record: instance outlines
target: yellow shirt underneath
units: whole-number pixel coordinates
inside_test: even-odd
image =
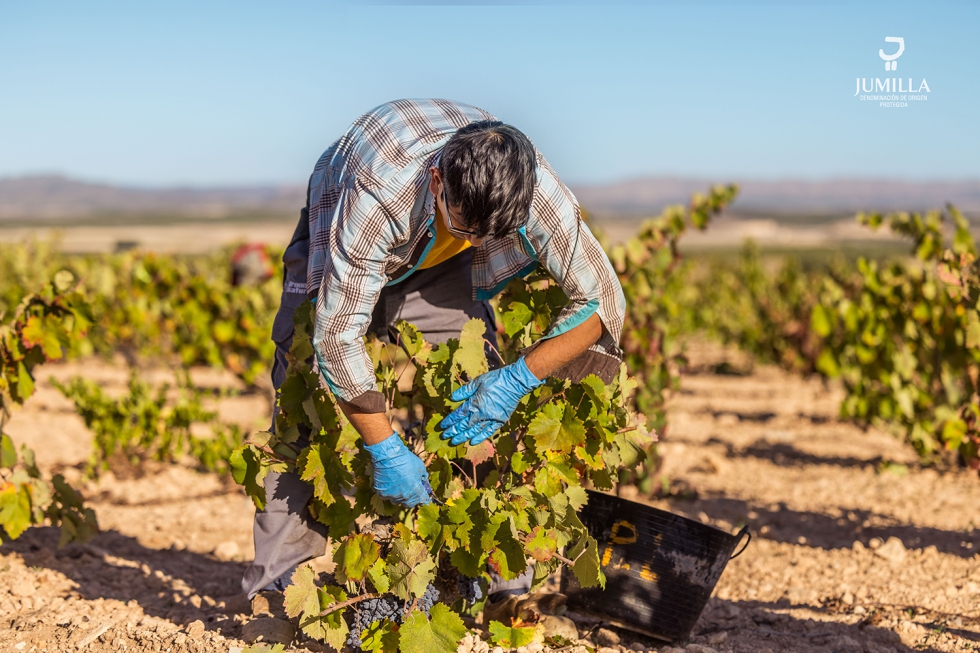
[[[447,260],[463,251],[471,246],[469,241],[454,237],[447,228],[441,213],[437,212],[435,219],[436,225],[436,238],[423,263],[419,265],[419,269],[427,269]]]

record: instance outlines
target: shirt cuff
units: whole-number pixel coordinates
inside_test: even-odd
[[[346,403],[353,406],[363,413],[385,413],[387,409],[386,401],[383,393],[375,390],[365,391],[365,392]]]

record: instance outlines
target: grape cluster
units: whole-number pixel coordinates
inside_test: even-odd
[[[358,649],[362,646],[361,634],[363,630],[379,620],[389,619],[400,624],[402,613],[401,602],[390,596],[384,596],[366,600],[352,606],[354,614],[354,623],[349,632],[346,643],[349,648]]]
[[[387,619],[395,623],[402,624],[404,619],[406,610],[411,606],[412,602],[401,601],[390,595],[385,595],[380,597],[365,600],[351,606],[353,611],[354,622],[350,629],[346,642],[347,646],[358,650],[362,644],[361,634],[363,630],[369,627],[376,622]],[[441,593],[430,583],[424,594],[418,598],[417,606],[428,616],[432,607],[439,599]]]
[[[345,644],[346,647],[356,650],[360,649],[362,645],[361,630],[355,626],[356,627],[350,629]]]
[[[400,602],[393,597],[388,595],[378,598],[370,599],[357,604],[358,612],[358,617],[363,625],[363,627],[367,627],[377,621],[385,619],[389,619],[393,621],[400,621],[402,610]]]
[[[483,599],[483,590],[479,578],[471,578],[460,574],[457,578],[457,591],[464,600],[472,603]]]
[[[440,592],[430,583],[422,596],[418,598],[418,607],[428,616],[433,605],[439,600]]]

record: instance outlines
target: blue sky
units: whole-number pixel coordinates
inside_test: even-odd
[[[980,3],[729,3],[715,2],[598,4],[560,1],[469,6],[460,3],[190,2],[10,2],[0,2],[0,177],[55,172],[91,180],[141,185],[270,183],[304,183],[320,153],[361,113],[387,100],[404,97],[445,97],[478,105],[526,132],[567,183],[603,182],[647,175],[697,176],[713,179],[863,177],[953,179],[980,178],[980,84],[975,39],[980,22]],[[890,76],[928,80],[929,98],[904,108],[883,108],[854,96],[856,79]],[[886,73],[878,52],[887,36],[902,36],[907,46],[895,73]]]

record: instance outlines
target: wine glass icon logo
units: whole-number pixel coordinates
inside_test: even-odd
[[[905,48],[904,39],[903,37],[893,37],[889,36],[884,39],[887,43],[898,43],[898,50],[893,54],[886,54],[883,48],[879,50],[879,55],[885,62],[885,71],[895,71],[897,68],[897,60],[903,53]]]

